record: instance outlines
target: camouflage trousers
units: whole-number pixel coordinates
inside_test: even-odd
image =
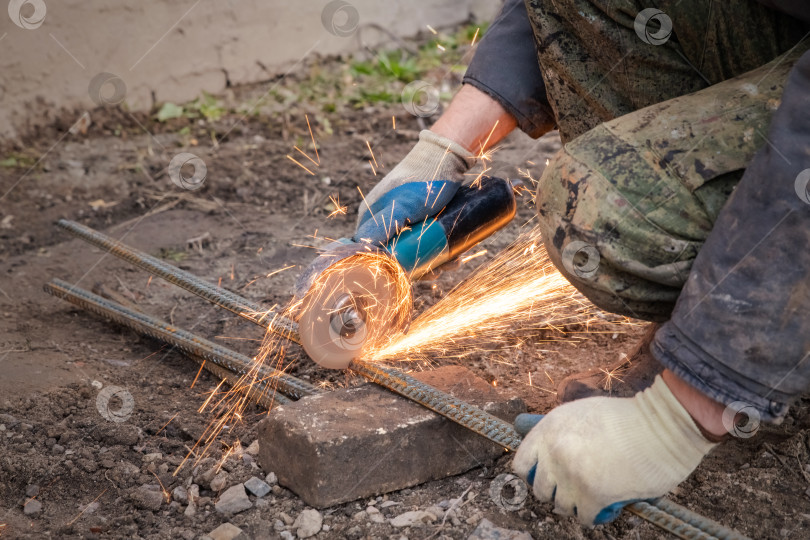
[[[750,0],[715,2],[704,0],[658,1],[658,9],[646,9],[643,3],[630,0],[526,0],[547,92],[565,145],[548,165],[538,185],[537,204],[544,241],[554,264],[586,297],[605,310],[647,320],[668,320],[692,266],[719,213],[757,150],[768,142],[765,137],[772,114],[778,106],[788,72],[807,46],[795,47],[806,31],[803,25]]]

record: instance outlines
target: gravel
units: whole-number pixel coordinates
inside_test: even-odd
[[[435,515],[429,512],[420,510],[406,512],[397,516],[391,520],[391,525],[398,528],[405,527],[418,526],[433,522],[437,519]]]
[[[312,537],[317,534],[321,530],[323,523],[323,518],[320,512],[314,509],[308,509],[301,512],[293,525],[293,528],[297,529],[297,535],[300,539]]]
[[[468,538],[468,540],[532,540],[533,537],[527,532],[507,529],[495,526],[493,523],[486,519],[482,519],[480,523]]]
[[[251,508],[253,506],[245,491],[244,485],[240,483],[228,488],[220,497],[215,506],[216,511],[223,514],[235,514]]]
[[[147,484],[141,486],[131,493],[130,496],[135,506],[145,510],[158,511],[161,507],[164,500],[163,494],[159,485],[155,484]]]
[[[260,498],[266,495],[271,491],[271,487],[264,481],[256,477],[252,477],[243,484],[247,490],[247,491]]]
[[[42,511],[42,506],[41,502],[35,499],[31,499],[26,502],[23,508],[24,514],[29,516],[38,514]]]
[[[223,523],[215,529],[208,533],[208,536],[213,540],[232,540],[242,533],[241,529],[230,523]]]

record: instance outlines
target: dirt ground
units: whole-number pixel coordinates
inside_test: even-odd
[[[223,490],[253,476],[266,478],[253,459],[259,408],[224,435],[229,444],[240,439],[242,449],[224,462],[222,481],[208,475],[212,462],[186,466],[172,475],[211,419],[197,410],[220,381],[205,372],[195,381],[197,365],[160,344],[110,324],[43,293],[42,285],[55,276],[89,290],[100,283],[143,310],[248,355],[256,353],[262,334],[255,326],[76,240],[55,228],[56,219],[67,218],[84,223],[265,305],[285,304],[297,273],[325,240],[351,234],[360,197],[357,186],[365,193],[414,143],[421,125],[396,102],[325,112],[307,104],[284,104],[284,114],[271,116],[229,113],[214,121],[179,120],[165,124],[115,108],[89,112],[93,122],[86,134],[64,134],[79,115],[71,113],[20,142],[6,145],[1,156],[16,155],[18,164],[0,168],[0,193],[10,190],[0,206],[0,536],[6,538],[200,538],[227,521],[242,529],[243,538],[284,538],[296,533],[295,521],[307,507],[292,492],[277,484],[248,510],[226,517],[213,508]],[[681,504],[754,538],[807,538],[810,519],[810,401],[801,400],[781,426],[765,426],[751,440],[735,440],[717,449],[672,497]],[[529,532],[535,538],[668,538],[664,532],[626,513],[613,524],[588,530],[530,498],[519,511],[503,511],[487,494],[495,476],[509,470],[506,456],[492,467],[321,511],[324,526],[317,538],[466,538],[484,518],[509,529]],[[534,412],[552,408],[556,383],[570,373],[611,363],[630,350],[643,329],[640,325],[615,334],[599,334],[581,341],[533,341],[505,355],[480,354],[463,364],[507,394],[522,397]],[[536,141],[514,135],[496,155],[495,174],[516,179],[518,166],[538,177],[546,159],[560,146],[555,134]],[[448,289],[514,239],[533,214],[529,201],[523,201],[516,221],[484,244],[489,253],[432,284],[416,284],[417,310],[438,300]],[[170,159],[181,151],[196,153],[207,165],[203,188],[191,192],[173,186],[165,169]],[[96,409],[99,391],[114,386],[127,389],[135,407],[126,422],[109,422]],[[293,348],[290,372],[319,384],[357,384],[342,373],[323,371]],[[434,522],[396,528],[389,519],[413,509],[440,513]],[[309,163],[292,149],[296,144],[314,156],[304,114],[314,120],[320,166]],[[222,99],[249,102],[276,82],[236,90]],[[190,512],[186,488],[198,484],[200,493]],[[335,210],[330,195],[348,207],[346,215],[327,216]],[[374,147],[379,170],[374,176],[366,141]],[[289,154],[314,170],[312,175],[285,157]],[[163,499],[160,486],[172,495]]]

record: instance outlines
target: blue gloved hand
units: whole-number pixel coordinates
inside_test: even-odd
[[[379,245],[384,245],[404,227],[419,223],[436,214],[453,198],[464,179],[464,174],[474,165],[475,159],[465,148],[451,140],[424,129],[420,134],[419,141],[404,159],[369,192],[360,206],[356,230],[353,238],[355,242],[367,241]]]
[[[531,430],[520,445],[513,462],[513,470],[530,484],[537,499],[555,502],[555,511],[565,515],[576,515],[584,525],[595,525],[613,521],[627,504],[664,495],[685,479],[716,444],[709,442],[660,376],[651,387],[630,398],[593,397],[563,404],[544,416],[522,415],[515,421],[518,431]]]

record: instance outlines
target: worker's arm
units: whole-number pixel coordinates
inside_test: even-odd
[[[493,98],[517,121],[517,127],[532,137],[537,138],[554,129],[556,124],[554,115],[546,94],[545,85],[539,65],[533,32],[524,0],[506,0],[499,16],[493,21],[479,45],[463,79],[465,86],[472,86]]]
[[[536,138],[554,128],[553,115],[546,99],[545,89],[538,65],[530,23],[522,0],[507,0],[501,13],[492,24],[480,44],[464,78],[464,85],[432,129],[421,132],[419,141],[407,156],[366,196],[358,211],[358,222],[354,240],[384,243],[405,226],[417,223],[437,213],[451,200],[478,156],[498,143],[517,126]]]
[[[432,129],[421,131],[418,142],[405,158],[392,169],[365,197],[358,211],[358,223],[353,241],[366,241],[383,245],[403,227],[420,222],[442,210],[465,180],[465,174],[474,164],[478,155],[498,142],[515,127],[515,119],[491,98],[473,87],[464,86],[454,98],[449,107]]]
[[[432,127],[431,131],[456,142],[476,156],[481,154],[498,143],[516,127],[516,119],[504,109],[502,105],[489,96],[473,86],[464,85],[454,98],[447,110]]]

